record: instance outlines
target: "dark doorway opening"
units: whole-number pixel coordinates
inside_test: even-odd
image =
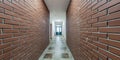
[[[56,35],[62,35],[62,25],[56,25]]]

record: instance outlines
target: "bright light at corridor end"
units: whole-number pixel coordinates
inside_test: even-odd
[[[62,20],[58,19],[59,20],[54,20],[57,22],[62,22]]]

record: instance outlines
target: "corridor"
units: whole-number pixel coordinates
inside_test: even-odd
[[[62,36],[56,36],[53,40],[52,39],[50,43],[43,53],[39,59],[40,60],[74,60],[74,59],[67,45],[65,40],[64,40]]]
[[[120,0],[0,0],[0,60],[120,60]]]

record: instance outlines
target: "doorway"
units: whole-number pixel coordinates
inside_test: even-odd
[[[62,35],[62,25],[56,25],[55,29],[56,27],[55,31],[56,29],[55,34],[56,35],[58,35],[56,36],[61,35]]]

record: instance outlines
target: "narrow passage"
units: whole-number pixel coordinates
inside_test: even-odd
[[[39,59],[40,60],[74,60],[74,59],[65,41],[61,36],[57,36],[52,40],[51,41],[49,45],[43,53]]]

